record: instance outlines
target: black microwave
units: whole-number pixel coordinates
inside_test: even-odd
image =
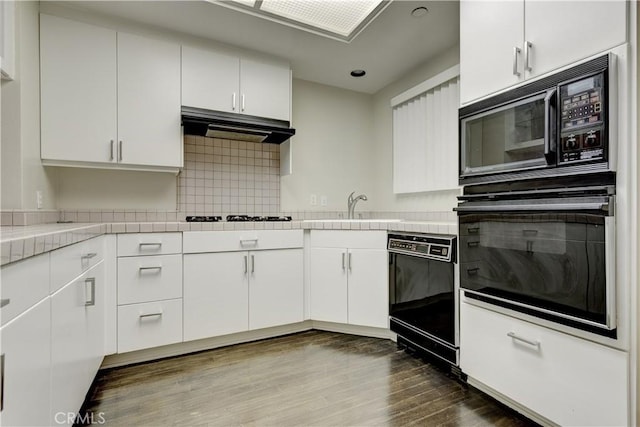
[[[615,56],[609,53],[546,77],[464,107],[459,110],[459,181],[461,185],[518,180],[522,179],[585,174],[615,171],[614,151],[611,146],[616,142],[614,134],[616,127],[611,125],[615,116],[615,83],[616,79]]]

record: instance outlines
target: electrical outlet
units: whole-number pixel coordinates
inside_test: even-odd
[[[317,195],[315,194],[311,194],[310,199],[310,205],[314,206],[317,205]]]
[[[327,197],[326,195],[322,195],[321,197],[320,195],[320,205],[323,206],[327,206]]]
[[[37,192],[36,190],[36,203],[37,209],[42,209],[43,205],[43,196],[42,191],[38,190]]]

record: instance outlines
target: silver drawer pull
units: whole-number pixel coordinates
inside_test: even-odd
[[[94,306],[95,304],[95,278],[88,278],[84,280],[85,286],[85,295],[88,293],[90,296],[90,298],[85,298],[85,306]]]
[[[469,234],[478,234],[479,230],[479,227],[469,227],[467,230]]]
[[[143,242],[139,243],[140,248],[141,247],[148,246],[158,246],[158,247],[162,246],[162,243],[160,242]]]
[[[259,239],[258,238],[244,239],[241,238],[240,241],[241,245],[250,244],[257,245]]]
[[[9,304],[10,304],[11,299],[10,301],[10,299],[0,299],[0,308],[1,308]]]
[[[508,332],[506,335],[514,340],[522,342],[537,348],[540,348],[540,342],[538,341],[529,340],[529,339],[518,336],[516,333],[512,332]]]
[[[468,247],[471,248],[478,247],[479,245],[479,241],[470,241],[468,242],[467,243]]]
[[[155,317],[160,317],[164,314],[162,312],[158,312],[156,313],[140,314],[139,317],[141,320],[143,319]]]
[[[532,229],[523,229],[522,231],[523,235],[528,236],[534,236],[538,234],[538,230]]]
[[[162,268],[162,266],[147,266],[145,267],[139,267],[140,272],[154,270],[161,270]]]
[[[85,255],[81,256],[81,260],[88,260],[93,258],[97,256],[97,253],[88,253]]]
[[[467,274],[470,275],[477,275],[479,271],[479,267],[474,267],[476,268],[468,268],[467,270]]]

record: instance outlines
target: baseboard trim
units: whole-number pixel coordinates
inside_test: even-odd
[[[105,369],[140,363],[202,351],[269,338],[316,329],[333,332],[373,337],[387,339],[395,339],[395,335],[390,330],[386,329],[307,320],[303,322],[268,328],[185,342],[147,349],[118,354],[107,355],[104,359],[100,369]]]

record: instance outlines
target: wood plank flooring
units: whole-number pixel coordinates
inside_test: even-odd
[[[399,351],[393,341],[318,331],[310,331],[302,333],[142,364],[101,371],[98,375],[83,408],[95,420],[104,419],[106,425],[147,426],[407,426],[531,426],[535,424],[480,392],[457,381],[437,367]]]

